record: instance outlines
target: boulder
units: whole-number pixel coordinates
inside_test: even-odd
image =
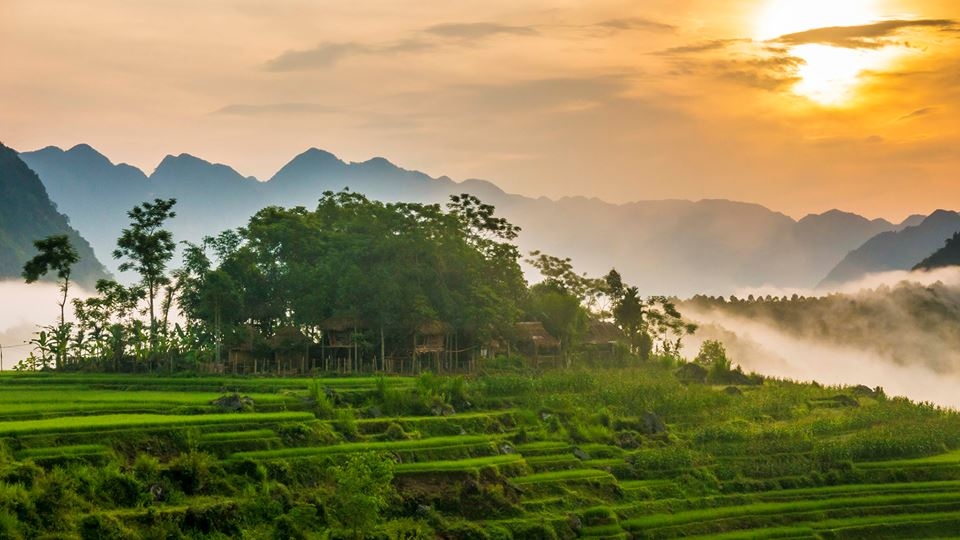
[[[743,391],[739,388],[735,386],[729,386],[723,389],[725,394],[733,396],[743,396]]]
[[[676,377],[682,382],[689,384],[705,384],[708,374],[707,369],[700,365],[695,363],[686,363],[678,368],[675,373]]]
[[[667,433],[667,427],[664,421],[655,413],[646,410],[641,416],[641,421],[644,435],[655,435]]]
[[[573,455],[578,459],[582,461],[590,460],[591,456],[585,451],[578,447],[574,447],[572,451]]]
[[[210,404],[218,407],[226,411],[235,412],[252,410],[254,407],[254,400],[246,396],[242,396],[237,393],[223,396],[209,402]]]

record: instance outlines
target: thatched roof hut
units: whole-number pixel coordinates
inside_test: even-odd
[[[611,322],[596,320],[591,320],[589,323],[586,336],[584,342],[589,345],[604,345],[613,344],[626,341],[626,336],[621,329]]]
[[[515,328],[518,342],[525,343],[530,343],[534,345],[539,349],[554,349],[559,348],[560,342],[546,330],[542,323],[538,321],[532,321],[530,322],[520,322],[516,323]]]
[[[270,345],[275,349],[287,349],[303,347],[310,343],[311,340],[298,328],[294,326],[284,326],[277,329],[274,335],[270,340]]]
[[[446,350],[446,339],[453,329],[449,324],[439,321],[430,321],[417,326],[415,334],[415,354],[432,353],[438,353]]]

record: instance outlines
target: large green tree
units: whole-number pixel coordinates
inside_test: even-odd
[[[170,282],[166,272],[167,265],[173,257],[176,246],[172,233],[164,228],[165,222],[177,215],[172,210],[176,203],[176,199],[156,199],[152,202],[145,202],[129,211],[128,216],[131,220],[130,226],[124,229],[117,243],[117,248],[113,253],[114,258],[124,260],[119,266],[120,271],[135,271],[141,276],[141,284],[145,292],[148,305],[150,342],[152,347],[156,347],[157,323],[155,304],[159,291]]]

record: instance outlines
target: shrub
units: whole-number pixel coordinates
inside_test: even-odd
[[[410,438],[405,432],[400,424],[392,422],[388,427],[384,434],[384,439],[391,441],[406,440]]]
[[[338,409],[336,418],[334,422],[334,426],[339,433],[345,438],[352,441],[359,439],[359,429],[356,420],[354,411],[350,408],[345,408],[343,409]]]
[[[167,473],[174,482],[188,495],[202,493],[216,477],[222,475],[222,470],[217,459],[208,454],[200,452],[190,452],[179,456],[169,463]]]
[[[326,502],[326,509],[331,522],[337,524],[342,529],[351,533],[356,539],[368,536],[380,522],[380,512],[386,508],[388,497],[392,494],[393,462],[385,456],[375,453],[358,453],[350,456],[344,465],[333,468],[333,475],[336,480],[336,490]]]

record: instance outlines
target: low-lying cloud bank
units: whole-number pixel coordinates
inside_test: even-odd
[[[25,284],[21,281],[0,281],[0,343],[3,347],[3,362],[2,369],[9,370],[18,362],[28,356],[31,348],[23,345],[30,340],[37,327],[56,323],[59,313],[58,303],[60,296],[59,288],[54,284],[44,283]],[[81,289],[71,286],[71,299],[86,295]],[[68,306],[68,320],[70,310]]]
[[[960,268],[948,268],[927,272],[890,272],[872,275],[860,281],[824,291],[759,288],[740,291],[737,296],[778,297],[798,295],[817,299],[805,301],[728,304],[687,302],[683,314],[702,325],[700,331],[686,342],[688,352],[695,351],[704,339],[721,339],[735,361],[747,370],[772,376],[831,384],[881,386],[890,394],[960,409],[960,304]]]

